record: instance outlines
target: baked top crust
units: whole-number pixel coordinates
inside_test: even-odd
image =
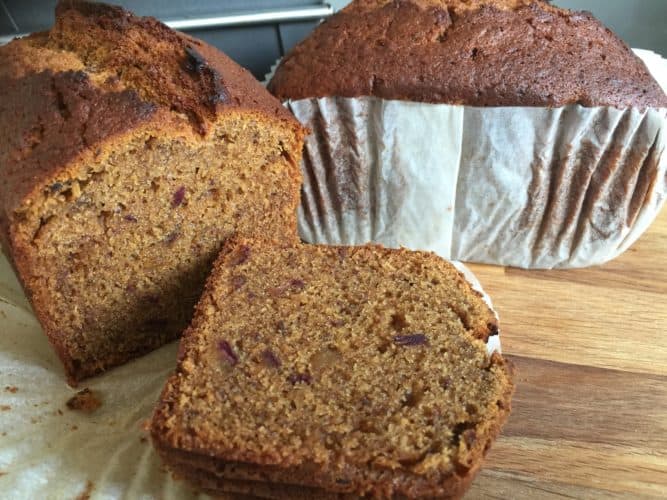
[[[367,96],[435,103],[463,104],[475,106],[539,106],[554,107],[572,104],[587,106],[642,107],[667,107],[667,97],[640,59],[615,35],[589,13],[557,8],[541,0],[357,0],[322,24],[281,62],[269,86],[270,91],[282,100],[333,96],[352,97]]]

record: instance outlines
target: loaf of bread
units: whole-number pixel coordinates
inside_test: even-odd
[[[13,41],[0,50],[0,242],[14,265],[39,320],[63,362],[71,383],[131,359],[178,336],[188,323],[213,260],[225,239],[233,232],[262,235],[289,241],[297,239],[295,213],[301,180],[299,167],[304,129],[252,76],[216,49],[174,31],[152,18],[138,18],[118,7],[75,1],[61,1],[56,9],[56,21],[52,30]]]
[[[651,223],[667,196],[666,124],[667,96],[640,58],[590,14],[561,9],[540,0],[357,0],[320,26],[282,60],[268,86],[314,134],[307,139],[303,165],[305,181],[299,224],[302,238],[312,243],[357,244],[373,241],[388,245],[433,250],[447,258],[524,267],[579,267],[605,262],[627,249]],[[667,68],[667,62],[657,57],[657,64]]]
[[[325,22],[283,60],[269,86],[273,94],[282,99],[337,96],[347,97],[366,96],[434,103],[463,104],[474,106],[562,106],[568,104],[580,104],[584,106],[649,107],[667,107],[667,97],[639,58],[619,39],[590,14],[557,8],[542,0],[357,0]]]
[[[510,411],[512,385],[510,364],[497,352],[488,353],[487,341],[498,332],[495,315],[453,266],[433,254],[373,246],[351,247],[277,244],[242,238],[227,241],[214,268],[192,322],[181,341],[177,371],[168,381],[151,421],[152,440],[168,467],[209,493],[237,492],[271,498],[355,498],[363,496],[382,498],[457,498],[466,490]]]

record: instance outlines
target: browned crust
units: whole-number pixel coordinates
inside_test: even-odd
[[[77,0],[60,0],[56,8],[56,24],[49,34],[49,45],[75,52],[88,66],[101,66],[110,71],[116,70],[118,78],[136,88],[139,93],[166,108],[186,114],[197,124],[205,128],[209,120],[214,120],[218,113],[229,107],[239,107],[290,120],[291,116],[277,101],[270,96],[248,71],[240,67],[223,53],[201,41],[177,32],[152,17],[138,17],[120,7]]]
[[[87,74],[81,71],[53,72],[46,70],[39,73],[32,73],[20,79],[0,78],[0,135],[2,142],[0,157],[3,179],[0,189],[0,227],[5,247],[11,252],[9,228],[16,211],[23,203],[27,196],[33,194],[35,187],[87,151],[99,154],[99,147],[104,140],[131,130],[153,119],[159,111],[155,105],[141,100],[135,91],[129,90],[103,92],[92,84]]]
[[[164,442],[160,427],[168,416],[160,413],[157,408],[152,421],[151,436],[156,449],[163,460],[177,475],[186,479],[194,485],[211,493],[231,492],[248,494],[265,498],[297,498],[297,494],[304,498],[357,498],[356,494],[341,486],[338,491],[332,491],[330,482],[324,479],[332,475],[329,471],[315,471],[312,467],[279,469],[274,467],[228,462],[211,455],[204,450],[198,452],[188,452],[173,448]],[[478,448],[478,452],[474,459],[474,465],[462,474],[453,474],[447,477],[438,485],[421,485],[413,490],[413,497],[441,498],[460,499],[469,488],[482,465],[484,457],[499,434],[511,411],[511,400],[514,390],[513,384],[508,384],[502,398],[502,405],[499,417],[487,435],[479,441],[484,445]],[[498,356],[505,367],[509,377],[513,378],[514,367],[508,359]],[[165,387],[161,402],[167,392]],[[397,482],[395,477],[387,480]]]
[[[0,240],[6,252],[11,255],[10,226],[16,210],[58,171],[85,153],[97,155],[105,142],[123,133],[149,123],[166,131],[185,130],[183,117],[187,117],[195,132],[206,133],[221,114],[236,111],[250,112],[267,120],[277,120],[294,131],[297,141],[304,137],[305,131],[284,107],[274,98],[247,72],[219,51],[202,42],[178,33],[152,18],[139,18],[121,8],[75,0],[65,0],[58,3],[56,23],[51,31],[16,40],[0,49],[0,165],[3,181],[0,185]],[[57,53],[57,60],[31,60],[40,50]]]
[[[225,478],[213,470],[214,464],[204,463],[204,457],[187,456],[176,450],[159,449],[159,454],[163,461],[178,478],[184,478],[201,490],[218,495],[226,493],[246,494],[255,497],[281,499],[307,499],[312,498],[325,499],[333,499],[356,498],[356,496],[330,492],[317,488],[312,488],[290,484],[280,484],[260,479],[239,479]],[[254,474],[247,474],[251,477],[256,478],[261,477],[262,471],[258,468]]]
[[[194,485],[209,492],[228,493],[242,493],[263,498],[280,499],[307,498],[330,499],[346,499],[359,498],[359,494],[341,485],[338,490],[332,489],[331,483],[312,476],[319,473],[311,468],[275,470],[265,466],[255,466],[251,464],[226,463],[217,461],[202,454],[188,454],[177,450],[161,447],[154,438],[156,448],[163,461],[176,475],[184,478]],[[470,486],[481,465],[481,460],[463,476],[453,474],[447,477],[432,490],[415,488],[411,498],[433,498],[454,499],[461,498]],[[385,485],[409,482],[399,471],[394,478],[387,472],[385,479]],[[225,473],[227,467],[234,467],[234,474],[230,475]],[[371,492],[368,496],[377,497],[377,492]],[[327,471],[324,475],[330,475]]]
[[[22,215],[20,207],[27,207],[26,200],[34,199],[41,194],[44,184],[69,164],[99,155],[105,143],[134,129],[148,124],[157,116],[163,115],[156,106],[141,100],[135,92],[127,89],[105,92],[94,86],[86,73],[79,71],[65,71],[54,73],[47,70],[39,73],[31,73],[20,79],[0,77],[0,134],[2,140],[0,159],[3,181],[0,185],[0,242],[26,292],[36,314],[65,366],[69,381],[73,382],[77,371],[46,312],[49,306],[32,285],[31,268],[28,258],[30,251],[17,232]]]
[[[269,491],[266,486],[249,488],[247,482],[259,482],[287,485],[291,488],[302,486],[344,495],[358,495],[361,491],[372,497],[382,497],[387,490],[393,490],[393,497],[404,495],[413,498],[460,498],[469,487],[482,464],[484,457],[499,434],[511,411],[511,400],[514,389],[512,363],[497,352],[491,356],[491,363],[499,367],[504,376],[504,390],[499,399],[496,417],[485,433],[478,436],[469,462],[435,481],[409,472],[384,470],[379,472],[380,480],[372,481],[361,471],[349,465],[344,472],[355,479],[344,484],[337,481],[337,470],[309,463],[280,466],[262,464],[263,457],[243,457],[244,462],[232,460],[223,452],[198,441],[186,432],[172,426],[172,421],[179,397],[181,382],[186,373],[180,369],[190,350],[196,347],[196,331],[200,322],[205,319],[203,300],[199,302],[191,326],[185,331],[179,350],[177,371],[167,381],[151,420],[150,433],[156,449],[166,463],[175,471],[199,487],[211,492],[237,491],[240,484],[243,493],[258,494]],[[211,294],[218,275],[229,259],[235,258],[235,249],[252,244],[252,240],[236,237],[227,241],[207,282],[203,296]],[[336,247],[340,250],[359,252],[395,252],[401,254],[418,254],[428,259],[436,259],[447,265],[452,266],[432,253],[411,251],[404,249],[388,249],[374,244],[357,247]],[[475,331],[474,335],[483,340],[498,333],[495,316],[485,303],[488,314],[480,323],[486,326],[484,332]],[[458,276],[467,289],[468,295],[481,302],[480,297],[457,270]],[[283,243],[271,242],[269,246],[294,247]],[[284,498],[278,488],[276,496],[269,495],[270,498]]]
[[[456,0],[359,0],[326,21],[283,60],[269,86],[270,91],[283,100],[333,96],[351,97],[366,96],[436,103],[464,104],[478,106],[557,106],[568,105],[630,107],[667,107],[667,97],[640,59],[617,37],[589,13],[555,8],[540,0],[486,0],[471,2]]]

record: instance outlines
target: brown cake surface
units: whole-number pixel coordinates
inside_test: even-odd
[[[14,41],[0,49],[0,242],[15,267],[42,325],[60,355],[71,383],[115,365],[174,339],[188,323],[212,261],[224,240],[233,232],[270,235],[290,241],[296,238],[295,215],[301,179],[299,165],[304,129],[248,73],[214,48],[171,30],[152,18],[139,18],[118,7],[74,1],[59,2],[53,29]]]
[[[485,341],[497,332],[495,315],[453,266],[433,254],[369,246],[344,247],[272,244],[255,240],[237,239],[226,243],[206,287],[192,323],[182,338],[177,371],[168,381],[152,419],[151,432],[155,447],[173,471],[212,493],[230,491],[275,498],[400,497],[458,497],[466,490],[509,412],[512,384],[509,366],[500,354],[488,355]]]
[[[578,103],[584,106],[645,107],[667,107],[667,97],[640,59],[616,36],[589,13],[560,9],[539,0],[357,0],[321,25],[282,61],[269,86],[270,92],[282,99],[297,99],[334,96],[351,97],[368,96],[436,103],[463,104],[478,106],[559,106]]]

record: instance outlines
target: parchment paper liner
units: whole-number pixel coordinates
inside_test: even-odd
[[[484,108],[387,100],[371,97],[348,98],[333,97],[286,102],[297,118],[314,131],[307,139],[303,165],[305,179],[299,219],[300,236],[307,242],[352,245],[374,241],[389,246],[432,250],[449,259],[533,268],[580,267],[603,263],[621,254],[644,232],[662,208],[667,192],[667,109],[618,109],[607,107],[586,108],[576,105],[554,108],[508,107]],[[667,89],[667,61],[649,51],[637,51],[663,86]]]

